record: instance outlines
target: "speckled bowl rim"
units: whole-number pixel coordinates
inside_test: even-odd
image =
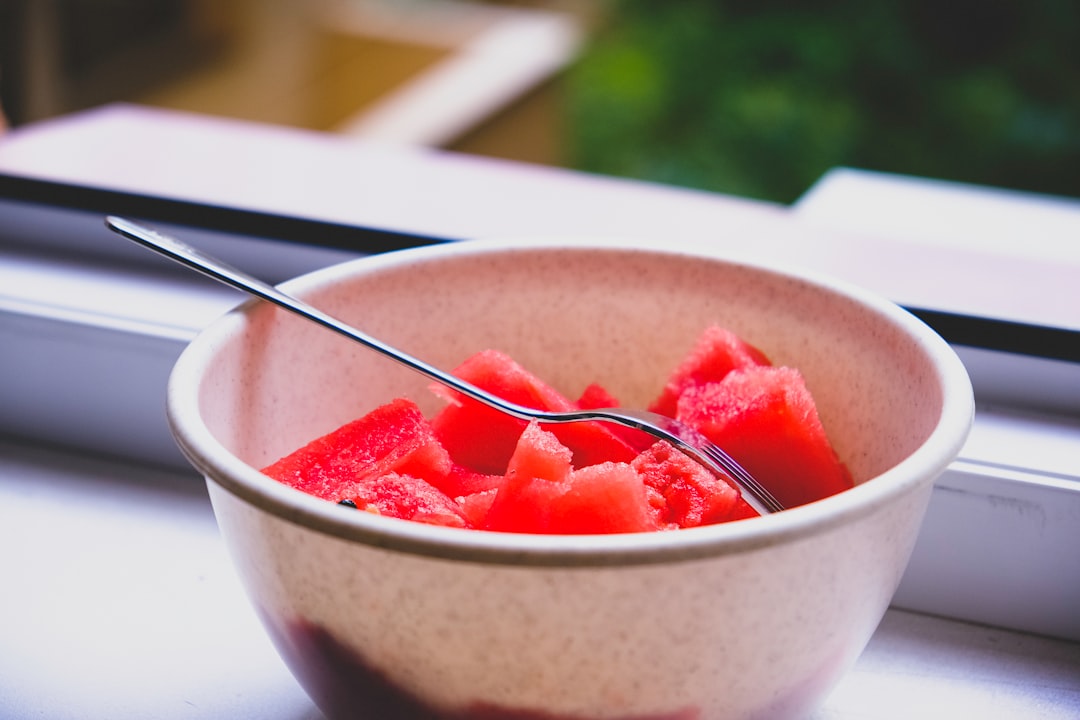
[[[531,535],[446,528],[360,513],[343,513],[336,506],[275,482],[236,457],[215,438],[200,417],[198,395],[200,377],[220,346],[243,328],[246,314],[260,301],[246,301],[201,332],[182,353],[169,376],[166,413],[175,440],[192,465],[211,481],[249,504],[282,519],[347,541],[411,554],[461,561],[526,566],[584,567],[653,564],[739,553],[795,541],[872,514],[897,498],[933,482],[958,454],[969,432],[974,412],[974,399],[968,374],[952,348],[933,330],[898,305],[854,285],[804,270],[726,253],[709,252],[697,245],[628,243],[616,239],[522,238],[510,240],[474,240],[414,248],[360,258],[302,275],[281,285],[299,296],[348,277],[452,255],[516,252],[537,249],[616,249],[620,251],[689,256],[798,280],[853,300],[909,335],[932,361],[942,392],[942,413],[926,441],[899,464],[843,493],[777,514],[731,523],[667,532],[580,536]]]

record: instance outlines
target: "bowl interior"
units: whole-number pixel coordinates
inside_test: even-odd
[[[804,374],[837,449],[859,483],[878,475],[905,459],[925,442],[942,418],[944,387],[936,336],[894,306],[861,294],[763,268],[690,253],[599,246],[491,245],[471,243],[362,259],[293,280],[288,289],[370,334],[436,366],[451,369],[477,349],[501,349],[572,397],[597,380],[628,406],[645,406],[658,392],[664,379],[708,323],[723,324],[763,350],[776,363],[796,366]],[[310,440],[397,396],[408,395],[431,411],[439,405],[426,379],[366,348],[262,302],[233,315],[206,340],[197,414],[225,450],[251,466],[262,467]]]

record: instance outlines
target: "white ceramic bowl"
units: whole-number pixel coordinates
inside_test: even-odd
[[[834,443],[856,478],[856,488],[816,503],[745,522],[660,533],[577,537],[503,534],[443,528],[351,512],[277,484],[254,470],[393,397],[407,395],[436,407],[425,379],[364,348],[264,303],[249,303],[211,326],[185,350],[170,379],[168,409],[175,436],[192,463],[205,474],[222,534],[255,607],[284,659],[320,708],[331,718],[634,719],[784,718],[805,716],[821,701],[860,653],[888,606],[915,540],[934,480],[959,452],[974,413],[970,382],[956,355],[932,330],[890,303],[846,285],[687,251],[620,247],[613,242],[465,242],[365,258],[292,280],[288,289],[405,351],[448,369],[481,348],[500,348],[572,397],[589,381],[599,380],[628,405],[643,406],[707,323],[720,323],[804,374]]]

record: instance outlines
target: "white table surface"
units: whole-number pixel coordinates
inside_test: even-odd
[[[0,443],[0,621],[0,717],[10,720],[29,718],[70,719],[109,718],[318,720],[321,716],[290,676],[260,628],[224,552],[203,483],[195,474],[165,471],[58,451]],[[1080,716],[1080,645],[891,609],[855,667],[813,719],[818,720],[887,720],[976,718],[1073,720]]]

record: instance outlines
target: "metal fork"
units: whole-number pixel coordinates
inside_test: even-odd
[[[743,499],[760,514],[767,514],[785,509],[772,494],[725,452],[693,428],[668,417],[642,410],[618,408],[556,412],[537,410],[506,401],[454,376],[384,343],[296,298],[181,241],[126,219],[109,215],[105,224],[115,232],[209,277],[268,301],[352,339],[468,397],[522,420],[536,420],[543,423],[566,423],[590,421],[608,422],[637,430],[666,441],[716,474],[729,478],[740,489]]]

